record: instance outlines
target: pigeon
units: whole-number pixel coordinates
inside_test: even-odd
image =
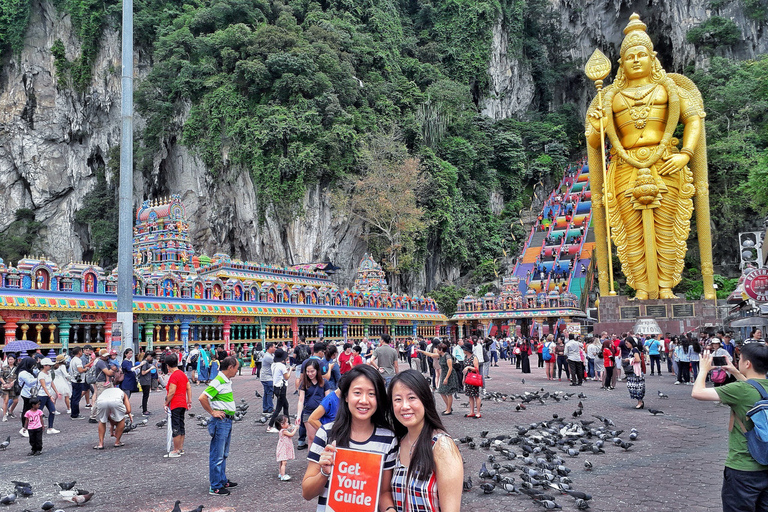
[[[546,509],[561,509],[562,507],[554,501],[548,500],[535,500],[535,502]]]
[[[56,506],[55,505],[54,503],[50,501],[46,501],[41,505],[41,509],[45,511],[47,511],[52,509]]]
[[[86,494],[78,494],[74,496],[64,499],[67,501],[74,503],[79,506],[84,504],[88,502],[92,498],[94,494],[93,492],[89,492]]]
[[[190,418],[194,418],[195,417],[195,413],[193,412],[189,412],[188,415]]]
[[[576,501],[576,505],[577,509],[582,510],[586,510],[590,508],[590,507],[587,501],[582,499],[577,499]]]
[[[571,490],[565,491],[565,493],[575,498],[580,499],[587,501],[591,500],[592,496],[589,494],[579,491]]]
[[[628,451],[633,445],[633,443],[631,442],[623,442],[623,441],[618,445],[626,451]]]
[[[491,483],[484,483],[480,486],[483,491],[484,494],[492,494],[496,486],[495,484]]]
[[[660,410],[654,409],[649,408],[648,411],[653,415],[662,414],[663,416],[664,412]]]
[[[203,505],[199,505],[198,507],[192,510],[188,511],[189,512],[202,512],[202,511],[204,507]]]
[[[76,481],[71,481],[73,482],[61,482],[57,484],[62,490],[70,490],[76,485]]]
[[[1,498],[0,499],[0,504],[7,505],[9,505],[15,502],[17,496],[14,492],[10,494]]]
[[[473,486],[473,482],[472,481],[471,476],[469,477],[463,481],[463,491],[466,492],[471,490]]]
[[[524,377],[521,381],[521,382],[524,386],[525,383],[525,381]]]
[[[180,506],[181,501],[180,500],[176,500],[174,507],[171,511],[172,512],[182,512]]]
[[[585,395],[582,391],[582,393],[577,394],[578,398],[583,399],[587,399],[587,395]]]
[[[661,399],[668,399],[669,397],[668,395],[664,393],[660,390],[658,390],[658,397]]]
[[[15,491],[17,495],[21,495],[23,497],[29,497],[33,495],[33,492],[30,486],[18,486],[18,484],[15,488]]]
[[[164,419],[155,424],[158,428],[162,428],[166,426],[167,424],[167,419]]]
[[[593,464],[589,460],[585,460],[584,464],[585,470],[589,471],[593,469]]]
[[[31,487],[31,483],[27,482],[26,482],[11,480],[11,483],[18,487]]]
[[[636,440],[638,436],[637,432],[632,432],[629,437],[632,441]]]
[[[1,443],[0,444],[0,449],[4,451],[10,444],[10,436],[8,436],[6,440]]]
[[[489,432],[490,431],[481,431],[480,436],[482,438],[486,438]]]

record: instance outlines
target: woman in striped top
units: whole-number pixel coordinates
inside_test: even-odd
[[[419,372],[409,369],[393,378],[389,387],[389,414],[399,441],[399,450],[392,480],[392,488],[396,512],[455,512],[460,510],[463,479],[462,458],[453,440],[446,433],[435,406],[435,402],[428,383]]]
[[[340,397],[337,415],[333,423],[324,424],[317,432],[308,453],[308,466],[302,482],[302,495],[306,501],[318,498],[317,512],[324,512],[326,508],[330,475],[334,465],[336,447],[379,453],[384,456],[379,501],[379,512],[388,512],[395,509],[391,491],[391,480],[397,452],[397,440],[386,417],[386,407],[387,399],[384,378],[369,365],[357,365],[344,374],[339,384]]]

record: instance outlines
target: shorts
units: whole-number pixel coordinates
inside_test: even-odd
[[[126,415],[126,409],[122,400],[113,400],[105,401],[97,400],[96,406],[98,410],[97,415],[98,421],[105,424],[110,420],[116,423],[118,423],[124,419]]]
[[[185,434],[185,417],[186,409],[182,407],[178,407],[171,410],[171,423],[172,435],[173,437],[184,436]]]
[[[9,400],[13,400],[17,398],[17,395],[14,393],[13,388],[9,388],[11,389],[4,389],[0,390],[1,391],[0,396],[4,395],[8,395],[9,399]]]

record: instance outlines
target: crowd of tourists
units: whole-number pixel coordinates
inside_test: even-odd
[[[404,500],[422,504],[406,510],[459,510],[461,495],[461,457],[440,418],[454,413],[453,402],[462,393],[468,398],[466,418],[482,419],[482,401],[495,367],[507,363],[523,374],[531,373],[532,357],[548,380],[567,381],[574,387],[593,380],[604,390],[614,390],[617,382],[624,380],[637,409],[644,408],[645,376],[675,374],[675,384],[690,385],[695,381],[694,398],[721,400],[726,406],[735,403],[726,386],[745,377],[737,369],[745,345],[765,346],[761,330],[755,330],[746,341],[737,344],[729,333],[718,332],[713,335],[641,336],[633,334],[584,336],[567,332],[535,338],[519,336],[472,336],[459,340],[413,338],[394,340],[386,334],[377,339],[337,344],[323,342],[271,343],[237,346],[228,352],[217,346],[168,347],[140,352],[137,358],[129,348],[122,354],[85,345],[51,359],[39,352],[7,355],[0,369],[0,387],[3,392],[2,421],[19,418],[21,435],[29,438],[32,456],[43,451],[43,432],[51,436],[60,432],[53,425],[62,408],[74,420],[85,419],[98,424],[98,450],[104,450],[107,426],[115,447],[123,447],[122,434],[134,421],[130,399],[133,394],[141,394],[141,414],[149,417],[148,396],[154,391],[165,394],[164,407],[173,436],[165,457],[174,458],[184,456],[185,414],[193,405],[192,385],[205,386],[197,399],[210,418],[209,488],[212,495],[227,495],[238,485],[225,475],[233,424],[241,410],[235,404],[232,379],[247,366],[262,385],[261,410],[268,417],[267,432],[277,434],[275,456],[281,481],[288,481],[287,462],[295,458],[294,439],[298,450],[309,449],[308,466],[302,484],[303,497],[318,500],[318,510],[325,510],[329,476],[337,448],[345,447],[381,453],[384,457],[382,494],[378,497],[385,508],[401,512]],[[709,380],[715,385],[714,395],[704,394],[701,386]],[[761,368],[763,354],[752,354],[752,365]],[[438,411],[433,394],[439,394],[443,403]],[[295,399],[289,400],[289,386],[293,383]],[[89,412],[81,415],[81,401]]]

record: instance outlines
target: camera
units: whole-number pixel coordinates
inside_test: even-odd
[[[715,356],[712,358],[712,362],[713,366],[721,367],[727,365],[727,358],[724,356]]]

